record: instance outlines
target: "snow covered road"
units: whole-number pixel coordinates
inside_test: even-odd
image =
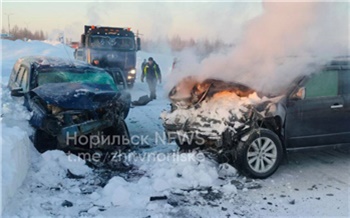
[[[36,217],[40,216],[53,217],[211,217],[350,217],[350,149],[346,147],[305,152],[291,153],[276,173],[268,179],[257,181],[238,176],[234,168],[226,165],[219,165],[200,153],[178,154],[176,144],[162,142],[156,137],[163,133],[162,123],[159,117],[161,112],[170,108],[163,85],[158,85],[158,98],[147,105],[132,108],[126,121],[132,136],[148,136],[147,140],[135,142],[137,150],[125,157],[128,165],[120,165],[113,168],[89,168],[84,161],[73,155],[67,156],[62,151],[50,151],[43,154],[37,153],[29,142],[25,142],[29,145],[30,165],[23,184],[9,201],[4,210],[3,217]],[[61,50],[60,46],[40,42],[26,43],[3,40],[5,45],[3,49],[2,70],[3,80],[7,77],[15,59],[32,53],[51,54],[55,53],[64,57],[66,52],[56,53]],[[9,97],[2,99],[2,113],[8,117],[2,119],[2,127],[11,125],[29,129],[23,126],[28,116],[24,110],[16,106],[16,117],[9,116],[4,109],[18,101]],[[131,92],[133,101],[148,93],[147,83],[140,83],[139,78]],[[164,72],[171,66],[172,56],[151,54],[162,67]],[[25,170],[22,165],[18,168],[3,162],[2,167],[3,182],[2,188],[6,187],[4,172],[10,172],[5,167],[15,170]],[[140,51],[138,58],[139,62],[151,55]],[[2,143],[2,157],[7,154],[7,145]],[[166,198],[162,200],[150,201],[151,196]],[[2,142],[11,140],[3,136],[9,132],[2,132]],[[2,85],[2,91],[6,93],[6,88]],[[16,50],[13,54],[7,49]],[[13,139],[12,143],[20,143]]]

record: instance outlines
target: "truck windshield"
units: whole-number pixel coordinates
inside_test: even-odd
[[[90,47],[93,48],[115,49],[126,50],[135,50],[135,46],[134,39],[129,37],[112,36],[108,36],[92,35],[90,39]]]
[[[38,86],[49,83],[88,83],[105,85],[109,85],[113,90],[117,91],[117,87],[112,77],[107,73],[103,71],[84,70],[76,71],[73,70],[71,71],[63,69],[58,69],[60,70],[54,69],[56,70],[45,71],[47,72],[42,72],[38,74]]]

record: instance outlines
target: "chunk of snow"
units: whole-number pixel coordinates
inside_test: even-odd
[[[226,194],[235,194],[237,193],[237,189],[235,185],[234,187],[234,185],[229,183],[230,184],[227,184],[222,187],[222,191]]]
[[[225,177],[232,177],[237,175],[238,173],[238,172],[234,167],[229,164],[225,163],[219,165],[219,169],[218,173],[220,177],[224,178]]]

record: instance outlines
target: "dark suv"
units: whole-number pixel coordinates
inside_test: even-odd
[[[121,136],[128,138],[129,136],[128,130],[124,120],[128,113],[130,106],[130,95],[126,90],[126,83],[124,77],[115,73],[111,74],[104,70],[87,64],[82,62],[50,57],[33,56],[21,58],[14,65],[8,84],[12,96],[24,96],[24,104],[32,113],[30,124],[34,127],[35,132],[32,138],[35,146],[40,152],[50,149],[77,150],[87,150],[87,151],[115,149],[115,145],[121,145],[106,137]],[[100,140],[103,135],[105,140]]]
[[[227,120],[208,118],[197,112],[198,120],[191,115],[184,117],[185,112],[189,110],[199,110],[219,93],[233,93],[241,99],[247,97],[255,91],[241,84],[225,82],[213,79],[209,79],[202,82],[197,82],[189,79],[184,83],[191,84],[190,94],[184,98],[176,93],[181,91],[178,84],[168,95],[172,101],[172,111],[162,116],[168,137],[175,140],[181,149],[192,149],[198,147],[217,152],[220,161],[229,162],[245,175],[257,178],[265,178],[273,174],[277,169],[283,157],[287,150],[328,145],[346,144],[350,143],[350,59],[345,57],[336,59],[314,74],[296,79],[283,94],[275,98],[269,97],[254,104],[248,104],[238,110],[243,115],[238,117],[237,108],[229,111],[232,116]],[[217,126],[225,126],[224,131],[219,132]],[[192,135],[191,140],[183,140],[184,136]],[[182,85],[182,89],[187,86]],[[213,129],[208,132],[208,128]]]

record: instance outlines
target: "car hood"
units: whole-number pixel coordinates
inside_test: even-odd
[[[102,106],[110,100],[117,97],[121,94],[113,90],[111,86],[104,84],[75,83],[51,83],[42,85],[32,90],[34,93],[44,100],[47,104],[51,104],[59,107],[64,109],[85,110],[93,110],[98,108]]]
[[[169,97],[172,103],[183,108],[190,107],[201,103],[204,99],[208,99],[212,97],[217,93],[224,92],[231,92],[235,94],[240,97],[247,97],[256,91],[242,84],[231,82],[227,82],[215,79],[207,79],[201,82],[198,78],[192,77],[186,77],[175,86],[169,93]]]

